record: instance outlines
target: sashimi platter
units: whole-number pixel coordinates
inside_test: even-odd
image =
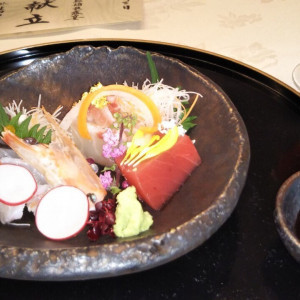
[[[202,244],[228,219],[236,205],[245,182],[249,165],[250,153],[247,131],[239,114],[227,95],[214,83],[195,69],[175,59],[156,53],[123,46],[114,49],[106,46],[94,47],[88,45],[75,47],[68,51],[37,59],[27,66],[0,78],[0,277],[34,280],[66,280],[108,277],[145,270],[173,260]]]

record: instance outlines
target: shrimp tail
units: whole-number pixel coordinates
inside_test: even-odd
[[[22,139],[16,136],[14,133],[7,129],[3,129],[5,130],[2,133],[2,140],[22,158],[28,162],[30,164],[36,165],[35,164],[37,163],[33,163],[38,160],[39,153],[43,152],[44,153],[48,152],[48,145],[45,144],[31,145],[27,143]]]
[[[51,186],[64,185],[72,185],[80,189],[87,194],[95,194],[97,201],[102,201],[106,195],[106,191],[101,184],[100,179],[92,169],[85,158],[75,145],[72,140],[64,130],[59,125],[54,119],[53,116],[43,109],[43,112],[47,121],[53,132],[51,143],[49,145],[41,144],[31,145],[27,143],[22,139],[18,137],[12,132],[6,129],[2,133],[2,140],[9,146],[25,161],[37,169],[41,173],[43,174],[46,180]]]

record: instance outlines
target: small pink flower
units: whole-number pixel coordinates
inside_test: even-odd
[[[126,147],[125,146],[121,144],[119,147],[116,147],[112,149],[111,153],[111,157],[114,158],[118,157],[122,155],[123,155],[126,150]]]
[[[110,158],[111,156],[112,148],[111,146],[107,144],[103,144],[102,151],[103,156],[106,158]]]
[[[115,133],[111,130],[113,129],[108,128],[104,134],[103,135],[103,139],[105,143],[113,147],[118,145],[119,139],[119,134],[117,133]]]
[[[124,154],[126,150],[126,146],[122,144],[118,145],[119,143],[119,133],[113,133],[113,132],[109,127],[103,135],[103,139],[105,143],[103,144],[102,151],[103,156],[107,158],[113,158],[113,159],[120,156]]]
[[[113,181],[113,177],[112,179],[111,173],[110,171],[106,171],[102,174],[104,175],[100,174],[100,179],[102,186],[106,189],[108,189],[112,183]]]

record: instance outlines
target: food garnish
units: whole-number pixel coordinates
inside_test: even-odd
[[[113,159],[119,156],[123,155],[123,154],[126,150],[126,146],[121,142],[120,137],[120,133],[117,131],[114,132],[112,129],[108,128],[104,134],[103,132],[103,139],[104,143],[103,148],[103,156],[107,158],[111,158]]]
[[[12,131],[17,136],[21,138],[30,140],[30,138],[37,143],[50,144],[51,140],[52,131],[45,126],[41,127],[39,123],[32,126],[30,126],[31,118],[32,120],[32,115],[26,116],[25,120],[21,121],[21,116],[25,116],[20,111],[16,115],[11,118],[9,116],[5,111],[3,107],[0,102],[0,127],[1,133],[5,129]]]
[[[26,202],[33,196],[36,191],[37,187],[36,181],[30,172],[24,167],[13,164],[0,164],[0,181],[1,185],[0,194],[0,202],[7,205],[11,206],[15,206],[20,205]]]
[[[156,83],[156,82],[160,81],[157,69],[152,57],[149,51],[147,51],[146,54],[147,59],[149,68],[150,70],[151,77],[151,81],[152,83]]]
[[[196,95],[196,97],[191,106],[189,107],[188,108],[188,104],[183,103],[184,106],[185,104],[188,109],[187,113],[185,108],[184,113],[185,114],[183,114],[179,123],[183,126],[183,128],[187,131],[197,125],[193,121],[198,117],[196,116],[190,116],[190,114],[192,110],[196,104],[196,103],[198,99],[199,95]]]
[[[177,126],[172,127],[162,138],[159,134],[153,135],[148,134],[148,139],[149,141],[140,145],[138,143],[145,135],[142,130],[138,130],[133,138],[129,148],[128,148],[125,156],[121,163],[121,165],[125,164],[126,165],[135,167],[141,162],[146,159],[153,157],[169,149],[174,146],[177,141],[178,137],[178,130]]]
[[[181,124],[186,131],[187,131],[197,125],[193,121],[198,117],[194,116],[189,116],[198,99],[199,94],[198,93],[194,101],[190,107],[189,106],[189,102],[184,100],[181,104],[183,109],[183,113],[179,116],[181,120],[179,124]],[[146,55],[151,76],[151,82],[154,84],[160,81],[160,80],[156,66],[156,65],[149,51],[148,52],[147,50]],[[177,90],[180,90],[179,86]],[[188,109],[188,112],[185,111]]]
[[[89,215],[89,219],[87,223],[89,228],[87,232],[88,238],[92,241],[96,241],[102,236],[110,236],[115,237],[115,234],[113,230],[113,226],[115,223],[115,216],[116,202],[114,198],[109,198],[95,204],[95,210],[91,210]]]
[[[132,102],[130,106],[135,106],[135,110],[142,104],[146,106],[152,117],[152,122],[151,126],[145,126],[145,131],[153,132],[153,131],[157,130],[157,124],[161,122],[161,117],[157,107],[153,102],[150,97],[138,90],[134,88],[123,85],[110,85],[108,86],[103,86],[89,93],[83,100],[80,107],[78,118],[78,132],[82,137],[87,139],[91,139],[88,129],[87,124],[87,117],[88,109],[91,103],[96,99],[111,95],[115,95],[119,97],[123,97],[125,96],[130,97]],[[121,101],[123,102],[124,97]],[[130,108],[133,110],[134,108]]]
[[[39,203],[36,211],[35,220],[38,230],[45,236],[50,239],[57,240],[63,240],[74,236],[85,227],[89,213],[89,202],[86,194],[76,187],[64,185],[65,186],[59,186],[52,189],[43,196]]]
[[[115,214],[116,216],[116,221],[113,227],[114,234],[118,237],[127,237],[134,236],[149,229],[153,223],[153,219],[149,212],[143,210],[141,203],[138,201],[135,188],[134,186],[130,186],[119,193],[117,197],[117,205]]]
[[[23,185],[17,193],[0,188],[0,220],[3,224],[22,217],[24,206],[35,215],[36,226],[43,236],[53,240],[63,240],[77,235],[83,228],[88,227],[87,236],[92,241],[98,240],[101,236],[126,237],[137,235],[149,229],[153,223],[153,219],[147,209],[160,210],[176,192],[195,168],[202,162],[193,142],[185,133],[194,126],[196,117],[191,114],[200,94],[167,85],[160,79],[154,62],[149,52],[146,53],[152,81],[145,80],[142,87],[116,84],[105,86],[99,83],[83,94],[81,99],[75,104],[61,121],[56,118],[62,108],[57,108],[52,115],[40,106],[40,100],[37,107],[29,111],[14,102],[5,109],[0,103],[0,128],[2,139],[15,153],[12,159],[24,162],[23,167],[5,163],[4,157],[0,157],[0,185],[13,182],[12,186],[16,189],[15,178],[20,178],[20,168],[27,174],[20,181]],[[196,95],[193,104],[189,104],[191,94]],[[40,176],[44,179],[40,182],[35,179]],[[11,207],[16,207],[12,212]]]

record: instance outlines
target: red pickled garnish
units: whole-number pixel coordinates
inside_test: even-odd
[[[109,225],[114,225],[115,223],[115,214],[110,212],[107,212],[105,215],[105,223]]]
[[[103,201],[95,203],[95,211],[90,211],[89,219],[88,223],[89,229],[87,233],[88,237],[91,241],[95,241],[101,236],[107,235],[115,237],[113,230],[113,226],[115,223],[115,217],[116,201],[113,199],[108,199]]]

